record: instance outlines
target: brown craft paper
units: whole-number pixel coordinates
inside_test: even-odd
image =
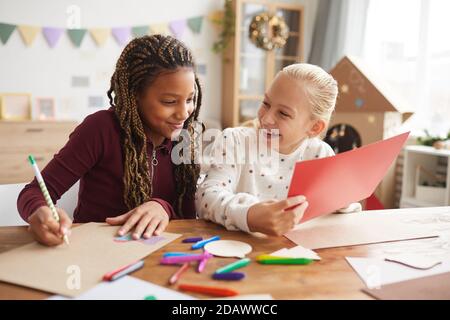
[[[56,247],[48,247],[35,243],[29,244],[7,252],[0,254],[0,280],[24,286],[71,297],[75,297],[98,284],[106,273],[139,260],[181,236],[180,234],[166,233],[161,234],[165,239],[151,245],[136,241],[118,242],[114,241],[118,228],[101,223],[89,223],[73,229],[70,238],[70,245],[63,244]]]

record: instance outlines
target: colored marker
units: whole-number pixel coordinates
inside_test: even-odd
[[[259,263],[264,264],[283,264],[290,265],[288,264],[295,265],[293,264],[300,265],[305,265],[310,263],[313,261],[312,259],[302,258],[277,257],[276,256],[266,255],[261,255],[256,258],[256,259]]]
[[[215,273],[218,274],[230,272],[237,269],[247,266],[251,261],[249,258],[246,258],[242,259],[227,265],[221,268],[217,269]]]
[[[193,250],[202,248],[208,243],[214,241],[220,240],[220,236],[213,236],[215,237],[211,237],[211,238],[196,242],[192,247]]]
[[[195,243],[203,240],[203,238],[201,237],[190,237],[192,238],[187,238],[182,240],[183,243]]]
[[[163,257],[167,257],[184,256],[188,256],[197,255],[193,253],[176,252],[167,252],[163,254]]]
[[[144,300],[157,300],[157,298],[153,295],[149,295],[145,297],[144,296]]]
[[[40,187],[42,193],[46,201],[47,205],[50,209],[52,213],[53,218],[58,222],[60,221],[59,214],[58,214],[56,209],[50,196],[47,188],[42,176],[33,156],[29,154],[28,159],[34,171],[36,178],[37,181]],[[67,234],[63,234],[63,238],[64,241],[68,246],[69,242]]]
[[[183,291],[193,292],[198,293],[200,293],[213,296],[222,297],[235,296],[240,294],[236,291],[231,289],[226,288],[214,287],[206,286],[192,285],[184,284],[180,284],[178,288]]]
[[[116,270],[110,272],[104,275],[103,278],[104,281],[113,281],[118,279],[139,269],[143,267],[144,266],[144,262],[145,261],[141,260],[128,265],[127,265]]]
[[[170,284],[174,284],[178,281],[181,276],[189,267],[189,262],[185,263],[170,277],[169,282]]]
[[[203,272],[206,266],[207,262],[211,257],[207,257],[200,261],[197,268],[197,272],[199,272],[199,273]]]
[[[214,273],[212,277],[216,280],[240,280],[244,278],[245,276],[245,274],[240,272],[229,272],[227,273]]]
[[[203,260],[203,259],[208,257],[212,257],[212,255],[211,254],[206,252],[207,253],[193,255],[187,256],[181,256],[165,257],[160,260],[161,265],[162,264],[177,264],[194,261],[198,261]]]

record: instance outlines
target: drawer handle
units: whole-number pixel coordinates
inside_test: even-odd
[[[43,130],[43,128],[27,128],[26,131],[27,132],[31,133],[36,132],[42,132]]]

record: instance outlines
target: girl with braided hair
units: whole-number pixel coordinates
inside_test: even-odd
[[[108,93],[111,108],[88,115],[70,136],[68,142],[54,157],[43,170],[42,174],[52,199],[55,203],[73,184],[80,180],[78,203],[74,213],[74,222],[106,222],[111,225],[122,225],[118,235],[123,235],[133,230],[132,237],[136,239],[161,234],[168,224],[169,219],[186,218],[195,218],[194,196],[200,169],[193,159],[194,153],[190,151],[191,160],[180,164],[173,164],[171,157],[172,148],[178,143],[180,131],[185,128],[193,142],[194,126],[199,114],[202,95],[191,52],[183,43],[169,36],[153,35],[134,39],[126,46],[117,62]],[[62,243],[62,236],[69,233],[72,222],[62,208],[56,208],[61,219],[59,223],[54,220],[35,179],[20,192],[18,199],[18,210],[23,219],[30,224],[29,229],[37,241],[47,245],[56,245]]]

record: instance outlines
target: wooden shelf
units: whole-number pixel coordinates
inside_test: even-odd
[[[287,4],[280,2],[273,2],[253,0],[232,0],[232,6],[235,16],[235,33],[223,55],[222,102],[222,124],[223,128],[238,126],[241,122],[240,102],[243,100],[262,100],[261,89],[267,90],[276,74],[280,65],[280,60],[282,65],[286,65],[292,62],[304,62],[304,6],[293,4]],[[290,31],[289,35],[295,38],[295,42],[289,44],[289,54],[296,54],[291,56],[285,56],[283,51],[277,53],[277,50],[266,51],[262,49],[252,48],[252,52],[245,52],[243,49],[253,45],[248,37],[248,26],[244,26],[244,22],[249,16],[250,12],[244,16],[245,9],[247,5],[260,5],[263,10],[272,14],[279,13],[278,10],[287,10],[296,12],[297,20],[293,18],[286,20],[290,29],[295,31]],[[264,68],[255,68],[256,63],[252,63],[250,70],[242,67],[242,62],[247,63],[246,58],[251,59],[257,59],[257,64],[264,62]],[[254,88],[254,92],[246,90],[245,93],[240,93],[241,81],[254,81],[248,88]],[[252,74],[247,79],[244,69],[246,69]],[[255,85],[254,80],[257,79],[259,83]],[[260,49],[260,54],[253,53]],[[254,61],[249,60],[249,64]]]

